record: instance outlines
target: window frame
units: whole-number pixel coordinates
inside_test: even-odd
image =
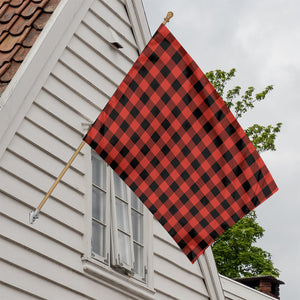
[[[111,263],[114,258],[110,255],[114,255],[115,251],[111,248],[113,232],[111,232],[112,228],[113,218],[111,218],[111,213],[109,213],[110,217],[107,221],[107,235],[105,236],[111,238],[106,244],[106,256],[103,257],[92,251],[92,188],[92,156],[101,159],[94,151],[89,148],[89,155],[85,155],[89,160],[86,179],[88,190],[85,196],[86,200],[86,209],[85,220],[86,228],[84,240],[85,244],[85,253],[82,258],[84,265],[84,270],[87,272],[97,276],[111,281],[112,275],[110,274],[115,274],[116,278],[123,277],[131,282],[132,284],[140,286],[147,290],[150,294],[154,292],[153,285],[153,247],[152,243],[153,231],[153,217],[146,207],[143,207],[143,248],[143,274],[134,273],[126,267]],[[111,208],[112,201],[111,201],[113,185],[111,179],[113,175],[113,171],[108,165],[106,170],[107,202],[106,208]],[[131,192],[127,186],[127,193]],[[95,265],[98,271],[95,273]],[[130,208],[130,219],[131,217],[131,205]],[[134,243],[132,240],[132,246]]]
[[[97,253],[93,251],[92,242],[92,227],[94,219],[97,222],[93,216],[93,188],[96,188],[103,191],[102,187],[96,185],[93,181],[93,175],[91,177],[91,186],[92,190],[91,203],[91,237],[90,242],[91,246],[91,250],[90,252],[92,257],[106,264],[106,265],[110,265],[110,234],[111,222],[111,218],[109,217],[111,208],[110,207],[111,203],[110,198],[111,193],[110,186],[110,182],[108,166],[97,154],[95,151],[91,151],[91,169],[92,175],[93,173],[93,159],[103,162],[106,175],[106,181],[105,179],[106,186],[105,209],[105,216],[106,220],[104,221],[106,229],[104,235],[105,233],[105,236],[104,241],[105,239],[104,251],[106,255],[102,256]]]

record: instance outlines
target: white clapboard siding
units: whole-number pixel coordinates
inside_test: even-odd
[[[93,28],[93,30],[97,35],[101,36],[104,40],[109,42],[111,39],[110,23],[105,22],[103,18],[99,17],[99,15],[94,11],[89,11],[84,22],[85,25],[90,28]],[[133,44],[122,36],[118,34],[118,37],[119,41],[123,48],[122,48],[120,52],[122,52],[124,57],[126,57],[130,60],[134,61],[136,60],[137,48],[133,46]],[[117,31],[119,32],[125,27],[124,25]]]
[[[53,67],[49,72],[49,76],[33,101],[10,144],[0,161],[0,223],[1,227],[0,254],[2,258],[0,269],[1,294],[10,299],[140,299],[139,294],[134,295],[122,285],[118,283],[118,278],[141,290],[147,299],[153,299],[152,294],[155,289],[155,299],[195,299],[200,300],[209,299],[204,278],[198,263],[191,264],[173,240],[157,221],[153,222],[154,236],[150,238],[153,255],[149,269],[154,274],[148,274],[154,286],[147,286],[126,276],[121,275],[108,267],[93,263],[95,268],[116,278],[110,281],[102,276],[87,272],[82,261],[91,259],[87,250],[90,239],[87,219],[91,215],[87,208],[91,206],[91,173],[90,150],[87,145],[79,154],[42,209],[39,220],[32,225],[28,223],[29,210],[36,208],[82,140],[85,125],[93,122],[104,107],[138,56],[139,51],[125,6],[128,1],[122,0],[94,0],[84,17]],[[110,44],[111,30],[115,32],[123,49],[117,49]]]
[[[63,223],[60,223],[53,219],[45,217],[42,224],[38,224],[36,228],[40,230],[40,232],[59,242],[67,247],[69,247],[80,253],[84,252],[83,251],[82,238],[82,233],[70,227]],[[1,222],[5,224],[9,218],[13,218],[14,222],[18,222],[24,226],[28,225],[28,219],[29,211],[27,207],[21,205],[17,201],[13,201],[10,197],[2,196],[1,202],[3,207],[4,208],[0,210],[3,215]]]
[[[9,300],[21,299],[24,300],[45,300],[45,298],[42,298],[28,292],[20,289],[16,289],[15,287],[10,285],[6,283],[0,282],[1,297],[4,299]]]
[[[192,265],[182,251],[161,225],[160,225],[158,221],[154,221],[154,225],[153,229],[154,235],[153,245],[154,255],[154,286],[157,292],[165,296],[172,296],[176,299],[184,299],[182,295],[186,294],[188,299],[209,299],[203,276],[197,262]],[[180,286],[179,291],[175,293],[175,285]]]
[[[33,122],[26,118],[25,118],[22,123],[18,130],[17,134],[45,152],[57,158],[57,159],[66,163],[72,155],[77,148],[65,143],[64,139],[59,139],[56,135],[51,133],[45,128],[41,128],[38,124],[34,124]],[[81,171],[86,167],[81,154],[79,154],[76,159],[73,163],[71,167],[75,168]],[[62,147],[64,147],[64,151],[60,151]]]
[[[1,229],[2,238],[7,240],[22,247],[27,249],[31,249],[31,251],[48,258],[50,260],[55,261],[77,271],[81,271],[82,267],[81,261],[79,259],[81,252],[76,249],[66,245],[65,241],[60,241],[55,237],[51,237],[44,232],[40,230],[41,226],[36,224],[34,228],[27,223],[29,222],[24,223],[17,220],[13,218],[9,218],[5,215],[1,215],[1,226],[4,225]]]
[[[113,67],[119,67],[123,72],[127,73],[135,60],[136,58],[130,59],[127,55],[123,54],[123,49],[117,50],[111,46],[107,40],[96,31],[87,24],[83,22],[80,25],[77,30],[76,35],[78,37],[86,43],[92,48],[100,55],[102,55],[111,63]]]
[[[118,86],[127,73],[117,66],[112,65],[112,64],[105,56],[98,52],[88,44],[83,41],[78,37],[74,36],[68,45],[68,49],[80,58],[83,62],[96,70],[96,71],[101,72],[101,75],[109,79],[113,84]]]
[[[15,175],[19,179],[21,179],[31,185],[35,185],[38,189],[44,191],[45,195],[54,181],[56,177],[50,175],[47,171],[39,169],[34,166],[20,157],[19,157],[8,151],[7,150],[3,157],[2,168],[6,170],[10,173]],[[62,202],[66,202],[75,209],[82,211],[83,207],[82,199],[83,191],[79,190],[71,185],[68,184],[63,181],[53,192],[53,196],[60,199]]]
[[[131,25],[130,25],[128,17],[127,16],[127,20],[120,18],[120,14],[113,10],[109,5],[105,4],[105,0],[97,0],[99,1],[94,1],[92,5],[90,10],[96,17],[100,19],[115,30],[123,39],[127,41],[131,44],[133,48],[137,49],[136,42],[131,30]],[[113,0],[110,2],[114,2],[116,3],[118,1]],[[126,13],[124,9],[123,10],[123,14]]]
[[[69,86],[67,86],[65,82],[63,82],[58,78],[51,74],[48,78],[43,88],[46,91],[59,101],[75,112],[84,119],[83,123],[89,123],[97,117],[100,107],[89,101],[89,99],[82,95],[77,92]],[[87,117],[87,115],[91,116],[94,115],[94,117],[92,120]]]
[[[2,203],[1,208],[3,207],[2,212],[7,211],[8,216],[11,212],[15,218],[13,209],[7,210],[16,206],[16,212],[18,212],[19,219],[17,219],[27,225],[28,221],[28,214],[30,210],[32,210],[34,204],[38,205],[45,194],[20,178],[17,178],[13,175],[2,169],[0,169],[0,177],[7,179],[5,180],[0,180],[0,193],[7,195],[10,199],[6,200],[4,196],[0,201]],[[57,222],[64,226],[83,234],[83,215],[81,211],[77,210],[63,202],[62,202],[52,197],[45,206],[42,214],[52,219],[53,222]],[[7,208],[4,202],[7,202]],[[66,219],[66,212],[68,216]]]
[[[91,84],[101,90],[104,94],[108,95],[112,95],[116,89],[118,85],[112,81],[114,79],[110,79],[109,75],[107,76],[102,73],[95,68],[91,65],[89,65],[76,55],[75,55],[67,49],[66,49],[60,59],[64,65],[70,66],[73,71],[82,76]]]
[[[84,77],[77,73],[71,67],[67,66],[60,62],[58,62],[52,71],[53,75],[63,82],[66,82],[66,85],[69,86],[78,93],[85,96],[90,101],[99,107],[103,108],[111,96],[106,94],[102,91],[88,82]]]

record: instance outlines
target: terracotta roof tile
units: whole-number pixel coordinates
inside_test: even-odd
[[[13,61],[10,64],[10,65],[4,74],[1,76],[0,81],[4,83],[9,83],[14,75],[18,69],[20,65],[20,63]]]
[[[17,6],[13,6],[9,5],[5,12],[0,19],[1,24],[2,23],[6,23],[9,22],[14,15],[19,15],[22,11],[28,4],[31,1],[29,0],[25,0],[23,1],[22,1],[21,5],[16,7]]]
[[[7,3],[3,3],[0,7],[0,18],[3,16],[9,6],[9,4]]]
[[[19,45],[16,46],[12,49],[14,50],[4,53],[2,53],[1,56],[0,67],[2,67],[6,62],[10,62],[16,53],[20,50],[21,46]]]
[[[28,33],[30,30],[30,28],[28,26],[22,33],[22,34],[16,36],[11,34],[8,34],[4,40],[2,42],[0,46],[0,52],[4,52],[4,53],[8,52],[13,51],[13,49],[16,45],[21,44],[26,37]]]
[[[45,5],[49,0],[44,0],[39,3],[35,3],[31,1],[22,12],[21,15],[26,18],[28,18],[32,16],[37,10],[43,8]]]
[[[10,1],[10,6],[14,6],[15,7],[20,6],[23,2],[23,0],[14,0]]]
[[[47,22],[51,16],[51,13],[42,13],[44,14],[40,14],[38,18],[37,18],[33,24],[33,27],[38,30],[42,30]]]
[[[19,35],[24,31],[25,27],[28,27],[32,25],[32,24],[35,20],[40,14],[41,10],[37,10],[30,18],[23,18],[22,16],[18,18],[18,19],[10,29],[10,33],[13,35]]]
[[[13,57],[14,61],[18,62],[22,62],[23,61],[30,50],[32,48],[28,48],[22,47],[20,46],[18,50]]]
[[[32,46],[38,37],[40,32],[40,30],[36,30],[35,28],[29,28],[30,30],[23,42],[22,45],[27,48],[28,47],[32,47]]]
[[[10,65],[11,64],[7,62],[1,66],[0,69],[0,77],[6,72]]]
[[[0,94],[3,92],[16,72],[28,53],[60,1],[61,0],[0,0]]]
[[[45,7],[44,6],[44,11],[48,13],[50,13],[54,12],[54,11],[57,6],[57,2],[59,1],[55,0],[49,0]]]
[[[0,36],[1,36],[3,32],[8,32],[11,27],[16,21],[18,19],[18,15],[14,15],[10,20],[8,23],[5,23],[1,24],[0,31]]]

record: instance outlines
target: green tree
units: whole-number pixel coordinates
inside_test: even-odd
[[[264,230],[256,221],[257,216],[254,210],[230,228],[215,241],[212,248],[219,273],[231,278],[255,276],[260,275],[268,275],[279,276],[279,271],[273,264],[270,253],[260,248],[255,246],[256,241],[263,237]],[[232,88],[227,88],[231,79],[235,77],[236,70],[232,68],[229,72],[217,70],[206,73],[207,77],[213,85],[237,119],[242,117],[248,111],[254,108],[255,104],[264,100],[273,88],[272,85],[267,86],[261,93],[255,93],[255,87],[248,87],[242,94],[240,85]],[[261,152],[270,150],[275,152],[275,140],[277,135],[280,131],[282,123],[278,123],[275,125],[269,125],[265,126],[257,124],[254,124],[244,130],[258,151]]]

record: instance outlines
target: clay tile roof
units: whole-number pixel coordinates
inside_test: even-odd
[[[15,74],[36,40],[60,1],[61,0],[0,0],[0,95],[5,89]]]

